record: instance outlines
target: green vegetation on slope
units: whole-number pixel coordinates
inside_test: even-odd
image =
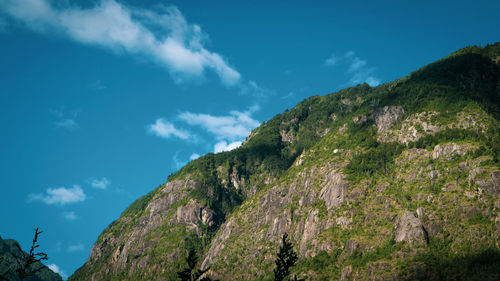
[[[500,52],[500,43],[482,48],[468,47],[425,67],[402,79],[373,88],[365,84],[350,88],[325,96],[314,96],[300,103],[294,108],[276,116],[253,131],[242,146],[232,151],[206,155],[189,163],[179,171],[169,176],[169,181],[189,179],[201,183],[203,187],[191,189],[186,197],[170,207],[169,216],[175,216],[175,210],[193,199],[214,211],[214,224],[210,227],[202,225],[202,238],[185,229],[177,233],[178,225],[165,225],[153,231],[157,237],[170,237],[167,244],[180,248],[195,247],[200,253],[205,254],[224,223],[231,216],[242,229],[238,237],[231,237],[223,252],[222,262],[215,261],[214,270],[243,274],[235,263],[250,262],[241,253],[256,254],[241,246],[247,243],[258,243],[264,249],[271,246],[271,242],[251,241],[249,232],[257,233],[260,229],[255,226],[243,226],[259,219],[260,198],[277,186],[288,187],[304,172],[333,164],[340,166],[349,183],[349,193],[358,189],[358,197],[342,204],[334,213],[328,211],[323,200],[309,207],[298,207],[298,197],[283,210],[291,209],[293,225],[305,221],[310,210],[318,209],[321,220],[349,215],[352,220],[350,229],[330,228],[321,233],[322,240],[334,245],[343,245],[350,239],[355,239],[369,248],[355,251],[348,257],[338,248],[317,252],[315,257],[301,259],[298,266],[304,274],[311,271],[316,280],[328,280],[340,277],[346,266],[352,266],[354,272],[360,268],[387,271],[386,265],[400,268],[402,278],[413,278],[412,272],[402,260],[414,260],[436,271],[450,266],[450,262],[459,259],[472,268],[490,267],[495,264],[483,263],[484,255],[493,257],[499,253],[494,247],[490,252],[492,231],[491,219],[491,198],[479,203],[473,199],[464,199],[463,192],[473,193],[475,186],[470,184],[470,176],[455,168],[460,164],[480,163],[483,177],[490,170],[500,169],[500,82],[498,59]],[[381,215],[396,216],[423,206],[443,222],[438,237],[429,239],[429,250],[419,254],[408,244],[395,243],[392,233],[394,223]],[[103,234],[124,235],[146,215],[145,208],[159,193],[163,185],[131,205]],[[473,250],[470,256],[460,258],[460,251],[467,250],[453,240],[446,249],[447,259],[433,262],[433,250],[444,233],[461,233],[465,224],[474,235],[484,234],[485,239],[472,242],[463,237]],[[405,110],[404,119],[398,120],[391,126],[392,141],[381,141],[373,116],[375,110],[386,106],[399,106]],[[445,161],[430,159],[404,160],[408,153],[427,151],[427,155],[438,145],[445,145],[452,142],[472,149],[463,155],[456,155]],[[471,218],[453,217],[455,204],[463,204],[465,209],[490,209],[490,217],[475,213]],[[414,128],[418,138],[403,143],[398,140],[409,126]],[[158,246],[149,254],[160,259],[172,250]],[[429,134],[418,121],[425,117],[438,130]],[[105,265],[97,262],[74,274],[80,276]],[[269,278],[271,273],[267,264],[261,263],[252,266],[260,266],[262,278]],[[431,179],[411,178],[412,174],[419,175],[423,172],[435,175]],[[322,181],[315,178],[311,188],[321,189]],[[429,198],[439,198],[440,204],[430,204]],[[470,120],[460,120],[461,114],[472,116]],[[149,263],[165,264],[153,257]],[[139,274],[134,275],[147,279],[149,273]],[[119,275],[126,279],[128,268]],[[111,248],[104,257],[111,259]],[[291,165],[296,161],[302,162],[301,166]],[[382,234],[379,242],[373,243]],[[429,116],[419,116],[423,112]]]

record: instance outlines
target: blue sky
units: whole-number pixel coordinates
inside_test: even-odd
[[[0,123],[2,130],[0,141],[0,170],[2,183],[0,235],[4,238],[16,238],[26,250],[36,225],[45,232],[41,237],[42,250],[50,254],[47,264],[68,276],[85,262],[98,235],[133,201],[166,181],[167,176],[189,161],[207,153],[231,149],[238,146],[254,127],[311,95],[331,93],[346,87],[365,82],[373,86],[399,78],[462,47],[492,43],[500,39],[500,1],[348,1],[262,1],[182,1],[96,0],[92,1],[0,0]]]

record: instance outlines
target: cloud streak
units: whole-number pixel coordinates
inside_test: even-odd
[[[214,153],[217,153],[226,151],[230,151],[235,149],[239,147],[242,143],[241,141],[237,141],[229,143],[228,143],[225,141],[221,141],[217,143],[216,143],[214,147]]]
[[[348,71],[352,76],[350,80],[351,83],[354,84],[366,83],[373,87],[379,85],[381,82],[381,80],[373,75],[375,68],[371,67],[367,67],[367,62],[357,57],[353,51],[346,53],[345,57],[349,64]]]
[[[63,128],[69,131],[73,131],[77,129],[78,127],[78,125],[74,119],[69,119],[69,118],[67,119],[63,119],[55,122],[55,125],[58,127]]]
[[[329,58],[325,60],[324,65],[327,66],[333,66],[337,64],[338,58],[334,55],[332,54]]]
[[[75,185],[71,188],[67,188],[63,187],[59,188],[48,188],[45,194],[41,193],[32,193],[28,195],[28,202],[40,201],[48,205],[58,205],[62,206],[68,204],[85,201],[86,197],[84,192],[79,185]]]
[[[59,268],[56,264],[51,264],[47,265],[48,268],[54,272],[58,274],[65,280],[66,280],[68,276],[67,275],[64,271]]]
[[[208,114],[187,112],[181,113],[178,117],[190,125],[195,126],[199,126],[214,135],[219,140],[227,139],[228,140],[233,141],[247,137],[251,130],[260,125],[260,123],[251,117],[251,110],[242,112],[234,110],[227,115],[223,116],[216,116]]]
[[[83,251],[84,249],[84,245],[81,243],[80,243],[73,245],[69,245],[67,249],[68,252],[72,252]]]
[[[259,110],[259,106],[255,105],[244,111],[232,110],[226,115],[216,115],[201,113],[184,112],[177,115],[177,122],[182,121],[193,128],[197,128],[207,132],[215,139],[216,143],[213,150],[215,153],[232,150],[240,146],[253,129],[259,126],[260,122],[252,118],[252,114]],[[176,137],[184,140],[197,141],[198,136],[176,128],[174,124],[162,118],[158,118],[154,124],[147,125],[150,133],[162,138],[168,139],[172,137]],[[185,163],[179,160],[176,154],[173,159],[177,167],[182,167]],[[190,156],[190,160],[197,159],[200,155],[194,153]]]
[[[198,25],[188,23],[180,11],[174,6],[162,6],[155,11],[132,8],[119,3],[114,0],[100,0],[95,6],[86,9],[71,5],[67,5],[61,8],[52,6],[48,0],[5,0],[0,2],[0,9],[35,31],[48,34],[55,31],[83,44],[102,47],[118,53],[126,53],[133,56],[141,56],[146,57],[167,69],[176,82],[182,82],[197,77],[203,77],[206,69],[215,72],[219,77],[222,83],[229,86],[237,84],[241,77],[237,70],[230,66],[220,54],[208,50],[203,46],[208,37]]]
[[[90,181],[90,185],[95,188],[100,189],[105,189],[112,183],[105,177],[104,177],[100,179],[93,179]]]
[[[64,211],[63,216],[66,220],[73,221],[77,219],[77,217],[75,213],[76,212],[70,211],[69,212],[65,212]]]
[[[373,87],[379,85],[382,81],[374,75],[375,69],[374,67],[368,67],[367,61],[362,59],[355,55],[355,51],[348,51],[344,56],[336,57],[335,55],[331,55],[328,59],[325,60],[324,65],[329,67],[334,66],[341,64],[343,65],[347,65],[347,74],[351,76],[348,83],[355,85],[355,84],[366,83]]]
[[[172,137],[176,137],[181,139],[186,140],[191,137],[190,133],[186,132],[186,131],[175,128],[175,127],[172,123],[167,121],[162,118],[160,118],[156,120],[154,124],[148,125],[148,132],[159,137],[167,139]]]

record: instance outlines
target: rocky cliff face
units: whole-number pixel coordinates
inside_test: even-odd
[[[275,255],[281,236],[288,233],[300,258],[294,272],[307,280],[333,280],[466,279],[472,275],[485,280],[499,276],[500,198],[500,67],[495,59],[500,53],[500,44],[483,48],[467,48],[395,82],[372,88],[364,84],[323,97],[315,96],[301,103],[295,108],[277,116],[252,132],[243,145],[235,151],[208,155],[192,162],[170,177],[169,181],[135,203],[99,237],[86,264],[73,275],[69,280],[170,280],[181,267],[187,248],[195,248],[201,253],[200,266],[211,268],[210,274],[223,280],[265,280],[271,277]]]

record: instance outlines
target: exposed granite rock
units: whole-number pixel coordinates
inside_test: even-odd
[[[233,170],[230,176],[230,180],[233,186],[237,189],[244,188],[245,186],[245,179],[240,177],[236,168],[237,167],[233,167]]]
[[[324,230],[332,226],[334,224],[330,221],[326,221],[319,218],[319,210],[315,209],[309,213],[306,220],[302,236],[300,240],[299,251],[300,256],[310,256],[313,254],[310,252],[308,253],[307,243],[317,236]]]
[[[345,177],[340,171],[334,170],[327,174],[325,179],[324,186],[320,192],[320,198],[324,200],[328,211],[331,211],[340,206],[341,203],[344,202],[346,195],[347,195],[348,185],[347,181],[344,179]]]
[[[322,131],[316,131],[316,135],[320,137],[324,137],[325,136],[330,132],[330,128],[326,127],[328,128],[326,128]]]
[[[381,108],[376,110],[375,110],[373,114],[373,118],[375,121],[377,127],[378,133],[383,133],[389,130],[389,128],[393,126],[396,122],[402,119],[406,111],[400,106],[385,106]]]
[[[422,228],[422,224],[420,220],[411,212],[407,212],[400,217],[394,231],[395,241],[397,242],[406,241],[411,243],[414,242],[423,241],[424,237],[424,232]]]
[[[406,119],[402,120],[400,129],[392,129],[388,128],[382,132],[379,131],[378,142],[392,142],[396,141],[405,144],[415,141],[426,135],[431,135],[446,129],[465,129],[483,133],[486,132],[486,125],[480,120],[484,117],[479,114],[466,111],[462,111],[456,114],[457,121],[446,124],[442,124],[436,121],[435,119],[440,113],[434,111],[422,112],[410,115]]]
[[[294,141],[295,137],[295,132],[291,127],[288,131],[282,130],[280,131],[281,141],[285,143],[292,143]]]
[[[177,219],[177,223],[186,225],[189,229],[194,231],[199,236],[203,233],[199,227],[201,224],[205,224],[209,226],[213,225],[213,211],[194,200],[191,199],[186,205],[178,207],[176,214]]]
[[[291,224],[291,214],[289,210],[284,210],[280,215],[276,216],[270,225],[268,230],[265,236],[266,239],[270,239],[274,237],[281,237],[286,231],[287,233],[290,228]]]
[[[471,170],[469,177],[469,182],[474,182],[482,188],[486,190],[490,195],[495,196],[500,196],[500,171],[488,171],[482,167],[478,167]]]
[[[369,119],[370,118],[366,115],[363,115],[359,116],[354,116],[352,119],[353,122],[357,124],[361,124],[366,123]]]
[[[444,158],[449,158],[453,156],[453,155],[457,155],[464,156],[469,150],[473,149],[473,147],[469,145],[460,145],[456,143],[447,143],[445,144],[439,144],[434,147],[432,154],[433,159]]]
[[[347,266],[342,269],[340,281],[346,281],[351,280],[352,272],[353,272],[352,265],[348,265],[350,266]]]
[[[353,255],[358,249],[359,247],[359,243],[355,240],[351,239],[347,241],[345,247],[345,253],[349,256]]]
[[[149,202],[145,208],[143,215],[137,218],[137,222],[134,227],[117,235],[114,233],[104,233],[100,241],[93,246],[88,262],[104,259],[108,265],[101,270],[106,270],[106,274],[112,272],[115,274],[126,268],[131,268],[129,274],[133,274],[134,271],[147,265],[151,257],[142,255],[142,254],[155,248],[161,245],[156,239],[147,238],[158,228],[163,225],[167,225],[174,226],[179,224],[183,224],[200,236],[201,232],[199,226],[201,223],[212,224],[213,212],[209,209],[196,201],[191,200],[184,206],[179,206],[177,210],[171,210],[171,206],[185,198],[190,190],[200,188],[204,188],[203,185],[192,180],[188,177],[184,180],[178,180],[166,183],[154,196]],[[116,224],[128,225],[133,218],[125,216],[109,226],[112,227]],[[165,256],[165,260],[175,260],[179,254],[179,251],[174,251],[169,253]],[[93,272],[89,279],[99,281],[104,272]],[[173,211],[175,211],[175,216],[168,216]],[[152,267],[147,270],[154,270]]]

